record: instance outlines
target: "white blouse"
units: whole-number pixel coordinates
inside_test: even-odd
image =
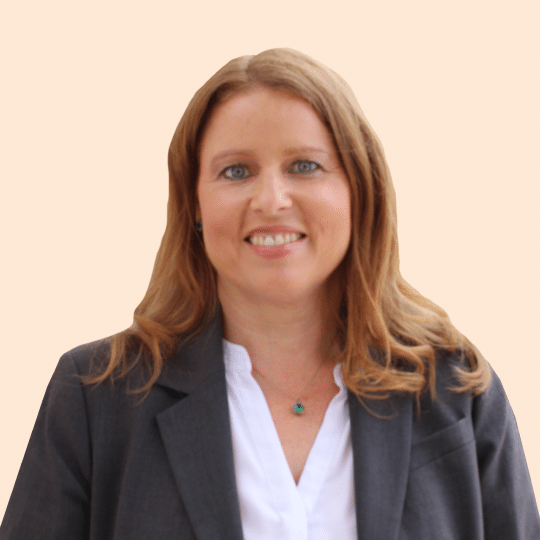
[[[231,424],[235,470],[244,540],[278,539],[283,540],[327,540],[334,537],[343,540],[357,540],[352,453],[346,388],[341,377],[341,365],[334,368],[334,379],[340,389],[328,407],[323,422],[309,455],[298,484],[294,481],[262,390],[251,374],[252,366],[247,350],[240,345],[223,340],[223,346]]]

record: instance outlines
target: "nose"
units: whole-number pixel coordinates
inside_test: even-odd
[[[253,185],[253,191],[250,206],[252,210],[272,214],[291,207],[292,201],[290,191],[290,187],[286,179],[277,171],[268,171],[257,178]]]

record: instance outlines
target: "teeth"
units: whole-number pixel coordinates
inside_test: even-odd
[[[296,241],[301,238],[301,234],[295,233],[286,233],[284,234],[278,234],[274,236],[270,235],[253,235],[248,239],[251,244],[258,246],[277,246]]]

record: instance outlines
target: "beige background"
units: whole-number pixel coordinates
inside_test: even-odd
[[[133,311],[145,292],[164,226],[167,195],[166,152],[175,127],[193,93],[228,59],[282,45],[304,51],[327,64],[349,81],[370,122],[383,142],[397,191],[402,273],[416,288],[447,310],[456,326],[478,346],[501,377],[517,419],[535,490],[540,495],[540,442],[538,431],[540,356],[537,345],[539,322],[539,107],[540,83],[536,1],[505,2],[460,0],[450,3],[427,1],[313,2],[252,2],[86,2],[24,0],[4,8],[0,24],[1,64],[1,312],[2,346],[0,390],[0,517],[4,512],[43,394],[60,355],[73,347],[114,333],[130,325]]]

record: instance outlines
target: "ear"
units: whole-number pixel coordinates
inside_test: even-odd
[[[196,203],[195,214],[195,227],[199,233],[202,231],[202,220],[200,208],[198,202]]]

